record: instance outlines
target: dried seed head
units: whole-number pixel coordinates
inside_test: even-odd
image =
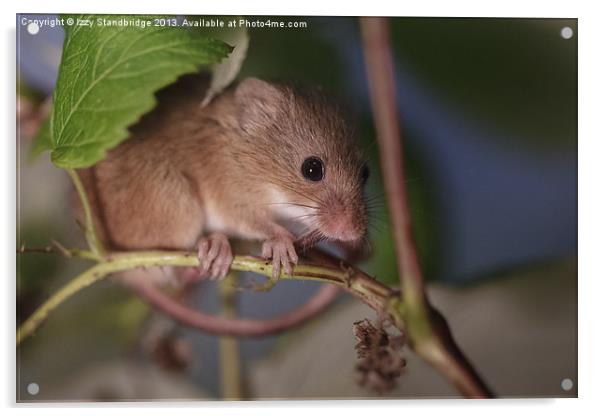
[[[381,327],[375,327],[369,320],[365,319],[354,323],[353,329],[356,340],[358,341],[355,347],[358,357],[358,362],[356,365],[356,370],[359,374],[359,378],[358,383],[362,386],[366,387],[378,392],[382,392],[390,390],[396,386],[397,379],[401,374],[406,364],[405,359],[401,356],[400,351],[403,341],[403,336],[392,337]]]

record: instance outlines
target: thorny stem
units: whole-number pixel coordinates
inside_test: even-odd
[[[49,314],[72,295],[111,274],[127,270],[138,268],[168,266],[179,266],[198,267],[199,263],[196,253],[188,252],[153,251],[142,251],[138,252],[123,252],[107,253],[104,258],[98,260],[97,264],[76,277],[46,301],[17,329],[17,345],[35,331],[49,315]],[[292,275],[281,274],[281,279],[296,280],[310,280],[337,285],[350,292],[380,313],[388,315],[393,323],[399,328],[403,328],[403,321],[402,310],[399,296],[393,289],[377,281],[359,270],[348,267],[342,268],[327,267],[313,264],[300,264],[295,267]],[[264,260],[249,256],[236,256],[232,264],[231,270],[252,272],[269,278],[272,274],[272,265]]]
[[[390,42],[389,24],[387,18],[360,18],[370,93],[379,145],[380,157],[396,249],[396,254],[405,309],[407,332],[410,343],[416,352],[448,378],[466,397],[491,397],[492,394],[457,346],[443,317],[431,307],[426,296],[422,273],[412,232],[404,169],[402,139],[395,94],[396,90],[393,61]]]
[[[61,254],[66,257],[77,257],[85,259],[92,260],[96,261],[100,259],[97,255],[88,250],[74,249],[67,249],[57,242],[53,240],[53,245],[48,246],[41,248],[28,248],[24,246],[20,247],[17,251],[17,253],[47,253],[56,253]]]

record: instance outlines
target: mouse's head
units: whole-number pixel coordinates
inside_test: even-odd
[[[364,189],[369,172],[366,162],[355,140],[352,129],[338,106],[318,90],[275,85],[256,79],[250,78],[243,81],[235,90],[235,98],[239,112],[241,135],[247,147],[257,162],[248,167],[250,175],[260,175],[266,183],[266,190],[273,212],[286,222],[302,225],[301,238],[303,242],[309,244],[322,239],[359,243],[365,237],[367,230],[367,211],[364,195]]]

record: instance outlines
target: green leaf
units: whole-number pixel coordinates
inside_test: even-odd
[[[128,137],[127,127],[156,105],[154,94],[157,90],[175,81],[181,74],[197,72],[199,66],[217,63],[231,52],[232,48],[224,42],[207,37],[195,30],[175,27],[161,27],[151,26],[143,29],[132,25],[124,26],[105,26],[97,24],[98,15],[68,15],[65,19],[72,18],[76,23],[79,19],[92,20],[93,26],[66,26],[62,60],[54,94],[54,107],[50,120],[50,133],[51,159],[56,165],[66,168],[81,168],[91,166],[105,157],[107,150],[115,146]],[[141,20],[155,21],[156,16],[111,16],[101,17],[115,21],[123,19],[130,21]],[[39,140],[44,140],[43,134]]]

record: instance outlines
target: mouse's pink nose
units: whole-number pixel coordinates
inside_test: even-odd
[[[350,198],[348,194],[344,197],[334,194],[325,199],[325,203],[321,208],[319,218],[321,232],[327,239],[349,242],[358,241],[363,238],[367,231],[367,217],[363,201],[356,198]]]
[[[331,216],[324,221],[323,228],[323,232],[328,238],[343,241],[354,241],[360,239],[363,235],[365,231],[363,227],[355,221],[353,215],[345,213],[337,214]]]

